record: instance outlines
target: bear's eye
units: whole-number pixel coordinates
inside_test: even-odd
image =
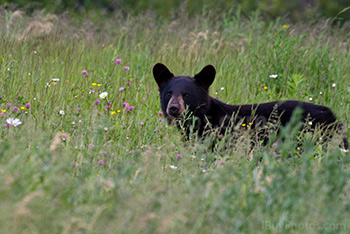
[[[184,92],[183,97],[188,97],[189,95],[189,93],[185,93]]]
[[[172,91],[171,90],[167,92],[167,98],[170,98],[172,95]]]

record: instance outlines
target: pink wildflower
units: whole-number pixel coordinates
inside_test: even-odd
[[[161,111],[158,112],[159,115],[163,115],[163,112]]]
[[[11,103],[7,103],[6,106],[6,108],[9,108],[13,105]]]
[[[84,77],[89,75],[87,71],[86,70],[82,70],[82,74]]]
[[[131,106],[127,109],[130,111],[134,110],[136,108],[133,106]]]
[[[97,105],[101,103],[100,102],[97,98],[97,100],[95,100],[95,104]]]
[[[13,109],[14,112],[18,112],[19,108],[16,106],[14,106]]]
[[[162,122],[164,120],[161,118],[159,118],[159,122]]]
[[[182,157],[182,154],[178,154],[177,157],[179,159],[183,158]]]
[[[110,110],[111,108],[110,104],[109,106],[108,104],[106,107],[107,110]]]
[[[121,64],[122,60],[120,59],[116,59],[115,62],[117,64]]]
[[[98,165],[104,165],[106,163],[102,160],[99,160],[98,163]]]
[[[126,102],[123,103],[123,108],[128,108],[129,106],[130,105]]]
[[[120,87],[119,90],[120,91],[124,91],[126,89],[124,87]]]
[[[130,86],[131,84],[131,82],[128,82],[127,85]]]
[[[142,122],[139,124],[144,125],[144,122],[140,121]]]
[[[130,70],[130,67],[126,66],[124,66],[125,71],[126,70]]]
[[[28,103],[24,105],[26,106],[24,107],[29,108],[31,104],[29,103]]]

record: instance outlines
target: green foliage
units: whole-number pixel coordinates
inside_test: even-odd
[[[280,0],[262,0],[258,1],[252,0],[238,0],[233,2],[228,0],[213,1],[205,0],[194,0],[190,1],[176,0],[169,0],[165,1],[159,0],[121,0],[117,1],[111,0],[101,0],[97,1],[87,0],[77,0],[73,1],[69,0],[52,1],[46,0],[37,0],[33,1],[25,0],[14,0],[10,1],[4,0],[0,0],[0,4],[13,5],[32,11],[43,8],[57,13],[68,10],[94,10],[99,9],[110,12],[121,11],[127,14],[136,14],[141,13],[145,10],[152,10],[163,17],[168,18],[175,15],[184,14],[191,16],[196,15],[204,10],[209,12],[214,9],[217,15],[231,8],[241,9],[242,13],[247,16],[253,12],[259,10],[267,19],[274,19],[278,17],[286,16],[293,21],[314,21],[319,18],[333,18],[340,22],[350,19],[349,2],[346,0],[319,0],[315,1],[305,0],[292,1]]]
[[[319,141],[320,132],[299,132],[298,112],[291,124],[281,129],[279,139],[274,131],[268,146],[251,145],[251,131],[235,131],[234,138],[225,135],[211,151],[211,140],[199,142],[195,138],[185,142],[177,128],[161,120],[158,89],[151,73],[152,67],[156,62],[163,62],[177,75],[193,75],[210,63],[217,68],[217,76],[211,89],[211,95],[231,104],[243,104],[288,99],[307,101],[312,97],[312,102],[331,107],[343,123],[349,123],[350,99],[348,94],[350,65],[349,32],[346,28],[334,29],[329,24],[319,23],[316,30],[310,25],[288,25],[281,19],[271,22],[262,21],[257,13],[248,18],[239,10],[232,9],[221,15],[199,15],[189,18],[182,14],[174,21],[161,20],[152,14],[144,13],[137,17],[107,16],[99,12],[90,12],[82,17],[75,14],[54,15],[39,13],[29,16],[19,12],[2,11],[0,17],[0,45],[0,209],[0,233],[47,233],[49,229],[59,233],[276,233],[302,232],[348,233],[350,206],[348,197],[350,172],[348,155],[339,151],[340,137],[336,136],[326,143]],[[18,127],[6,126],[7,118],[19,118],[22,123]],[[105,91],[109,93],[104,99],[99,96]],[[122,106],[126,101],[134,110]],[[122,59],[121,64],[116,64],[115,59]],[[88,77],[82,74],[83,69],[88,72]],[[277,78],[270,78],[270,74],[277,74]]]

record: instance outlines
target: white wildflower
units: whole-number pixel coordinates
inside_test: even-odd
[[[176,170],[177,168],[177,166],[171,165],[170,164],[170,168]]]
[[[101,97],[99,98],[105,99],[107,97],[108,93],[106,92],[102,92],[99,96]]]
[[[333,83],[332,86],[334,89],[336,87],[336,83]]]
[[[52,80],[53,82],[57,82],[61,79],[57,78],[53,78]]]
[[[16,118],[17,119],[13,118],[10,118],[6,120],[8,125],[10,125],[16,127],[20,125],[21,124],[23,123],[18,119]]]
[[[63,116],[64,114],[65,116],[65,114],[64,110],[61,110],[60,109],[59,114]]]
[[[279,76],[277,74],[273,74],[268,76],[271,78],[275,79]]]
[[[348,153],[350,151],[347,149],[340,148],[338,149],[342,152]]]

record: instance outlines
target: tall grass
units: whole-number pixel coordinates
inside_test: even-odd
[[[209,62],[217,68],[217,77],[211,89],[211,95],[231,104],[242,104],[287,99],[309,101],[331,107],[342,122],[348,124],[350,107],[349,84],[350,59],[349,48],[349,30],[332,28],[325,21],[315,25],[284,25],[283,18],[273,22],[262,22],[257,14],[245,19],[239,13],[219,15],[205,13],[189,19],[183,14],[169,23],[147,13],[138,17],[106,16],[96,13],[80,16],[36,14],[32,16],[2,11],[0,18],[0,108],[2,112],[0,119],[0,233],[47,233],[49,229],[57,233],[224,233],[335,232],[348,233],[350,204],[348,183],[350,174],[348,156],[339,151],[336,143],[330,143],[328,147],[314,142],[309,134],[300,138],[305,150],[298,150],[298,141],[290,136],[294,125],[288,126],[281,131],[286,140],[273,146],[251,148],[246,133],[237,140],[212,151],[207,144],[194,141],[184,142],[178,130],[161,119],[157,86],[150,72],[154,63],[163,62],[177,75],[193,75]],[[16,127],[5,125],[9,117],[19,118],[22,124]],[[99,95],[106,90],[108,96],[103,100]],[[269,78],[270,74],[278,74],[276,79]],[[126,102],[135,109],[123,107]],[[121,65],[116,63],[115,59],[122,59]],[[82,74],[83,69],[88,72],[88,76]]]

